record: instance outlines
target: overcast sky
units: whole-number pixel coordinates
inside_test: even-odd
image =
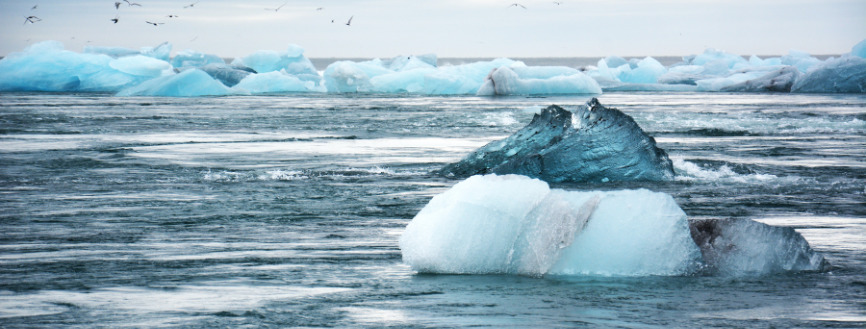
[[[365,0],[234,0],[129,0],[142,6],[129,6],[125,3],[115,10],[114,0],[0,0],[0,55],[21,50],[30,44],[45,40],[59,40],[70,50],[79,51],[86,45],[130,47],[155,46],[166,40],[174,45],[173,52],[190,49],[232,58],[262,49],[283,50],[293,43],[304,47],[307,57],[390,57],[398,55],[435,53],[440,57],[573,57],[665,55],[677,56],[701,53],[707,47],[745,55],[767,55],[784,54],[793,49],[815,54],[838,54],[847,52],[858,42],[866,38],[866,0],[668,0],[664,1],[604,0],[519,1],[526,9],[511,5],[516,0],[413,0],[409,1]],[[26,15],[43,19],[33,24],[24,24]],[[157,26],[148,25],[145,21],[164,23]],[[119,17],[117,25],[109,20]],[[345,24],[353,16],[350,27]]]

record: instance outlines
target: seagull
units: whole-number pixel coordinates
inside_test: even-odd
[[[131,2],[127,0],[122,0],[128,4],[128,6],[137,6],[141,7],[141,5],[137,3]]]
[[[197,1],[194,3],[192,3],[183,7],[184,9],[189,8],[195,7],[193,6],[201,1]]]
[[[350,26],[353,18],[353,17],[352,15],[345,25]]]
[[[274,9],[275,8],[265,8],[265,10],[272,10],[276,12],[277,12],[284,6],[289,2],[285,2],[285,3]]]
[[[164,24],[165,23],[160,23],[162,22],[158,23],[154,22],[146,21],[146,23],[151,25],[156,26]]]
[[[119,7],[121,4],[121,2],[117,2],[117,0],[114,4],[116,8],[116,10],[120,8]]]
[[[170,14],[171,15],[167,15],[166,17],[171,18],[176,18],[180,16],[176,15]]]
[[[523,5],[518,3],[514,3],[509,6],[510,7],[518,7],[518,6],[524,9],[528,9]]]
[[[35,16],[31,16],[33,15],[25,17],[25,21],[24,24],[25,26],[28,22],[32,24],[36,22],[41,21],[41,19]]]
[[[556,5],[560,5],[563,3],[561,2],[554,1],[553,3]]]
[[[111,21],[115,24],[117,24],[119,20],[119,16],[117,16],[114,18],[109,20]]]
[[[39,4],[35,5],[30,9],[33,10],[37,9],[38,5]]]

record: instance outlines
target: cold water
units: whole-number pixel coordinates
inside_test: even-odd
[[[861,95],[615,92],[597,96],[602,103],[629,113],[673,160],[677,179],[666,183],[605,183],[553,185],[566,190],[612,190],[642,188],[669,193],[690,218],[747,218],[773,225],[793,227],[833,265],[831,271],[749,276],[696,275],[682,276],[588,276],[440,275],[418,274],[402,263],[398,241],[407,223],[434,197],[457,182],[430,173],[493,140],[503,138],[527,124],[534,114],[551,103],[570,107],[585,103],[590,96],[516,97],[436,97],[393,95],[322,94],[174,98],[118,97],[106,94],[0,93],[0,328],[115,327],[496,327],[853,327],[866,327],[866,97]]]

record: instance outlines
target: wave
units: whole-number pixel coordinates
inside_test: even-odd
[[[205,181],[216,182],[242,182],[265,181],[295,181],[317,179],[329,179],[336,180],[366,178],[374,177],[403,178],[416,177],[430,175],[426,172],[409,170],[405,171],[388,168],[378,167],[372,167],[368,168],[346,168],[331,170],[304,170],[282,169],[273,169],[252,171],[208,170],[200,173],[200,178]]]
[[[780,179],[777,175],[765,174],[753,172],[737,172],[728,164],[712,164],[704,161],[703,165],[695,162],[691,162],[680,158],[672,158],[673,163],[676,175],[674,180],[683,182],[694,181],[759,184]]]

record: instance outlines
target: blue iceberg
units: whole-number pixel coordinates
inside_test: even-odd
[[[0,60],[0,91],[39,91],[62,92],[113,92],[171,72],[171,68],[169,64],[157,59],[140,55],[117,58],[102,54],[80,53],[65,50],[61,43],[54,41],[47,41],[32,45],[20,53],[13,53]]]
[[[612,55],[599,60],[596,65],[578,69],[564,66],[528,66],[521,62],[505,58],[454,65],[439,65],[437,57],[431,54],[359,61],[341,61],[333,63],[320,73],[304,55],[304,48],[292,44],[284,51],[259,51],[234,59],[229,65],[217,55],[184,50],[171,57],[172,44],[168,43],[138,49],[88,46],[80,53],[65,50],[60,42],[48,41],[32,45],[21,52],[11,53],[0,61],[0,91],[103,92],[116,92],[193,68],[203,71],[226,87],[233,87],[250,76],[246,85],[228,90],[236,94],[289,92],[342,93],[400,93],[430,95],[511,95],[598,94],[609,91],[666,91],[803,92],[864,93],[863,60],[866,56],[866,40],[852,47],[851,53],[822,61],[806,53],[792,50],[785,56],[766,58],[752,56],[747,59],[741,56],[711,49],[699,54],[684,57],[682,62],[666,67],[652,57],[626,59]],[[190,91],[177,90],[160,96],[169,96],[180,94],[198,95],[202,88],[192,85],[176,87]]]
[[[197,69],[190,69],[177,74],[152,79],[138,85],[121,90],[117,95],[120,96],[165,96],[180,97],[203,96],[218,96],[231,94],[231,90],[221,83],[213,78],[204,71]]]
[[[439,174],[455,178],[463,178],[479,174],[495,173],[500,174],[517,174],[541,179],[548,182],[596,182],[642,180],[660,181],[674,179],[673,166],[665,151],[657,147],[654,139],[644,133],[632,118],[618,110],[603,106],[594,98],[572,112],[555,105],[550,106],[535,116],[528,125],[505,139],[489,143],[455,163],[449,164],[439,170]]]

